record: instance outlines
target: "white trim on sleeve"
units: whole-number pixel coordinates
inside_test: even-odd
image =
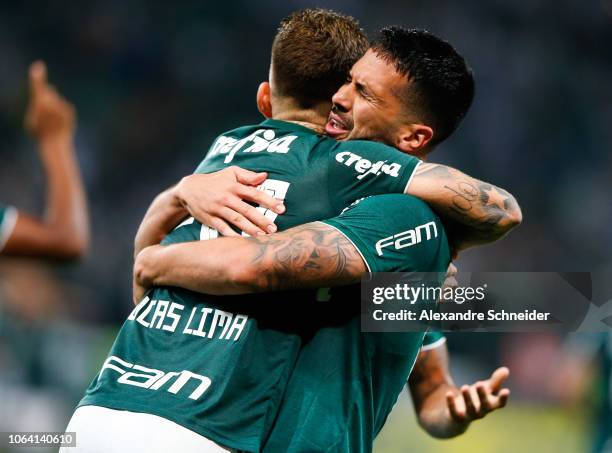
[[[404,194],[408,194],[408,188],[418,168],[422,163],[423,162],[419,160],[419,161],[414,168],[412,173],[404,189]]]
[[[18,213],[17,209],[12,207],[8,207],[5,212],[2,224],[0,226],[0,252],[1,252],[12,233],[16,224]]]
[[[446,343],[446,337],[442,337],[434,342],[426,345],[422,345],[421,349],[421,353],[422,352],[434,349],[441,346],[445,343]]]

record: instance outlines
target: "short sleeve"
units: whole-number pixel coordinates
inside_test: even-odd
[[[339,209],[360,198],[368,196],[394,193],[399,194],[404,193],[417,167],[421,161],[415,157],[404,153],[394,148],[379,143],[360,140],[339,142],[331,148],[331,153],[328,157],[329,161],[329,184],[330,192]]]
[[[11,235],[17,220],[17,210],[14,208],[0,205],[0,252],[1,252],[10,236]]]
[[[369,197],[345,209],[339,216],[323,221],[339,231],[350,240],[362,256],[370,272],[445,272],[450,261],[449,247],[444,229],[440,221],[427,204],[416,198],[408,195],[391,194]]]
[[[421,351],[425,351],[434,349],[441,346],[446,343],[446,338],[442,332],[430,331],[425,334],[422,345]]]

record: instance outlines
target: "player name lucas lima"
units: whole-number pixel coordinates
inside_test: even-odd
[[[540,312],[536,310],[525,310],[521,312],[510,312],[503,310],[498,310],[491,309],[486,312],[475,312],[470,309],[464,312],[440,312],[430,309],[419,312],[404,309],[396,312],[385,312],[382,310],[375,310],[372,314],[374,320],[379,321],[481,321],[548,321],[550,316],[550,312]]]

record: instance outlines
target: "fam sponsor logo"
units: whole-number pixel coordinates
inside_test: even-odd
[[[357,179],[361,180],[366,176],[370,174],[379,175],[382,173],[394,177],[398,177],[401,165],[397,163],[389,163],[386,161],[379,161],[374,163],[354,153],[347,151],[339,152],[335,157],[336,161],[348,167],[354,167],[354,169],[358,174]]]
[[[192,382],[186,387],[193,390],[188,397],[193,400],[198,400],[211,385],[211,378],[185,370],[178,372],[172,371],[168,372],[139,365],[130,363],[114,355],[108,357],[102,367],[98,378],[98,382],[106,372],[114,372],[120,375],[117,379],[118,383],[147,389],[155,391],[161,390],[166,386],[165,391],[177,395],[191,380]]]
[[[383,249],[391,246],[397,250],[412,246],[420,243],[425,240],[429,240],[438,236],[437,226],[434,221],[430,222],[417,227],[382,239],[376,242],[376,250],[379,256],[383,256]]]
[[[289,135],[277,138],[275,132],[270,129],[259,129],[248,136],[244,138],[240,139],[224,136],[220,136],[214,144],[209,154],[210,156],[225,155],[224,163],[228,163],[232,162],[236,154],[240,151],[247,153],[259,153],[265,151],[272,153],[285,154],[289,152],[291,143],[298,138],[296,135]]]

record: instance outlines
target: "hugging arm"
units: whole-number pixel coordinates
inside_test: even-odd
[[[251,235],[275,230],[273,223],[244,200],[259,204],[280,214],[285,211],[281,202],[256,189],[265,179],[265,174],[249,172],[238,167],[229,167],[216,173],[191,175],[183,178],[178,185],[161,194],[150,207],[138,231],[135,242],[135,257],[144,247],[156,244],[183,218],[190,215],[200,222],[218,230],[223,236],[237,236],[231,225]],[[456,252],[472,246],[492,242],[501,238],[522,221],[522,214],[516,199],[505,190],[474,178],[448,166],[422,162],[416,169],[405,192],[428,203],[441,216],[452,235],[451,241]],[[338,180],[343,181],[347,175],[339,174]],[[340,165],[341,170],[348,171],[346,166]],[[354,175],[349,173],[350,181],[354,180]]]
[[[453,234],[452,241],[456,251],[462,250],[472,246],[489,243],[499,239],[521,223],[522,219],[521,210],[515,198],[505,190],[467,175],[456,169],[443,165],[423,162],[416,169],[411,181],[405,192],[426,201],[443,219],[448,228],[450,220],[450,230]]]
[[[140,225],[135,238],[134,258],[146,247],[160,243],[164,236],[185,218],[191,216],[200,222],[216,230],[224,236],[239,236],[230,226],[230,224],[251,235],[275,232],[276,228],[273,223],[248,202],[257,204],[280,214],[284,212],[284,204],[256,188],[267,178],[267,173],[257,173],[234,166],[231,166],[217,172],[208,174],[195,174],[185,177],[176,185],[158,195],[148,209]]]
[[[162,286],[176,286],[203,293],[218,295],[226,295],[308,288],[315,288],[346,285],[359,282],[365,272],[422,271],[431,267],[432,258],[442,259],[447,250],[442,226],[425,204],[413,197],[395,194],[370,197],[352,206],[337,217],[320,222],[312,222],[277,233],[248,238],[237,237],[185,242],[146,248],[138,255],[134,268],[134,282],[141,287]],[[427,223],[435,221],[435,236],[412,247],[396,247],[393,242],[384,241],[398,231],[406,231]],[[398,211],[406,212],[403,216],[393,215]]]
[[[202,241],[179,243],[166,246],[154,246],[144,249],[137,257],[134,268],[134,279],[137,284],[145,287],[156,286],[176,286],[203,293],[221,295],[276,291],[300,288],[312,288],[343,285],[358,282],[367,268],[355,246],[341,233],[325,223],[315,222],[299,226],[280,233],[249,238],[231,237]]]

